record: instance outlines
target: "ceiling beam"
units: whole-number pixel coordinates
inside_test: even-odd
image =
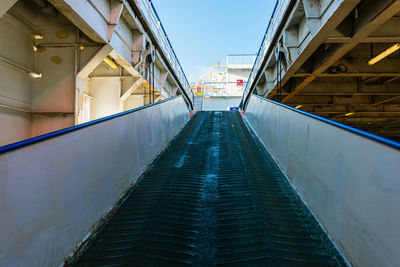
[[[329,19],[320,29],[313,37],[309,43],[301,52],[291,65],[284,75],[281,82],[282,86],[286,84],[292,76],[292,75],[296,73],[307,60],[329,36],[351,12],[355,7],[359,4],[360,0],[351,0],[347,1],[343,1],[337,9]],[[276,90],[276,86],[271,92],[272,94]]]
[[[384,83],[383,81],[383,84],[387,84],[395,81],[399,79],[400,77],[394,77],[390,79],[385,81]]]
[[[386,96],[395,96],[400,95],[400,91],[398,92],[385,92],[381,91],[383,92],[301,92],[296,96],[376,96],[374,95],[379,96],[379,95]],[[282,93],[282,95],[286,95],[289,93]]]
[[[0,6],[0,17],[1,17],[18,1],[16,0],[2,0]]]
[[[110,11],[108,25],[107,34],[107,38],[108,42],[110,42],[113,34],[117,25],[118,25],[123,9],[124,5],[123,3],[114,1],[111,1]]]
[[[370,36],[372,37],[368,37],[360,41],[360,43],[395,43],[400,42],[400,36],[384,36],[376,37]],[[330,37],[326,39],[325,43],[350,43],[352,40],[352,38],[350,37]]]
[[[141,77],[137,79],[127,91],[123,93],[123,94],[120,98],[121,101],[125,101],[135,90],[141,86],[144,81],[145,83],[145,79],[142,77]]]
[[[92,71],[102,62],[103,62],[104,58],[108,56],[112,51],[112,47],[106,44],[99,50],[77,74],[77,78],[83,79],[87,78]]]
[[[394,118],[386,118],[368,117],[359,117],[349,118],[345,117],[347,118],[329,118],[329,119],[341,122],[345,121],[349,123],[379,123],[386,122],[399,121],[400,119],[400,117]]]
[[[369,108],[370,107],[372,107],[380,105],[393,101],[397,99],[400,99],[400,95],[398,96],[390,97],[390,98],[383,100],[370,104],[358,109],[354,109],[349,111],[345,113],[340,114],[333,117],[331,118],[336,118],[344,116],[349,113],[356,113],[360,111],[362,111]]]
[[[304,107],[311,107],[315,106],[328,107],[334,107],[332,106],[341,107],[348,107],[359,108],[372,105],[370,104],[372,103],[304,103],[306,104],[299,102],[294,102],[287,105],[293,106],[297,106],[301,105]],[[396,104],[380,104],[380,107],[387,107],[396,108],[396,107],[400,108],[400,103]]]
[[[378,127],[395,127],[399,125],[400,123],[400,118],[395,118],[393,119],[385,119],[386,124],[381,124],[380,121],[374,121],[368,122],[358,121],[360,122],[355,121],[351,124],[355,125],[359,125],[361,126],[366,124],[364,123],[371,123],[370,125]],[[336,121],[340,121],[342,119],[335,119]]]
[[[378,114],[400,114],[400,111],[359,111],[361,112],[357,112],[357,114],[367,115]],[[334,114],[343,113],[342,111],[309,111],[315,114]]]
[[[316,77],[330,78],[335,77],[393,77],[400,78],[400,73],[394,72],[377,73],[371,72],[366,73],[360,72],[356,72],[358,73],[322,73],[318,74],[308,73],[297,73],[292,76],[297,78],[304,77],[310,77],[314,75]]]
[[[282,103],[286,103],[295,95],[302,90],[309,84],[317,78],[317,76],[325,71],[333,64],[345,55],[355,47],[363,40],[369,36],[375,30],[386,22],[400,11],[400,0],[396,0],[385,6],[383,10],[377,9],[373,9],[377,13],[374,17],[373,15],[369,16],[372,19],[368,19],[364,24],[359,27],[349,43],[346,43],[337,47],[329,57],[322,61],[318,67],[314,69],[312,74],[304,79],[301,83],[296,86],[293,91],[286,96],[282,101]],[[381,2],[372,1],[371,3],[377,4],[375,3],[381,4]]]
[[[379,28],[379,32],[375,32],[371,35],[360,42],[362,43],[395,43],[400,42],[400,29],[398,26],[400,22],[400,16],[394,16],[387,22]],[[325,43],[346,43],[351,42],[351,36],[347,35],[347,36],[342,35],[338,30],[339,35],[328,37]]]

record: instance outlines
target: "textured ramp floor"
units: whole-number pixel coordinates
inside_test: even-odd
[[[128,265],[135,266],[186,265],[209,266],[213,265],[280,266],[341,266],[345,265],[338,252],[285,179],[279,168],[251,135],[237,112],[202,112],[197,114],[147,170],[143,179],[81,257],[76,264],[80,266],[109,266]]]

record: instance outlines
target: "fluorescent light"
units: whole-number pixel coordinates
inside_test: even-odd
[[[42,73],[29,72],[28,74],[32,77],[35,78],[42,78]]]
[[[298,109],[301,108],[303,105],[299,105],[294,108]]]
[[[44,38],[44,36],[40,34],[33,34],[32,37],[37,40],[45,39]]]
[[[108,57],[104,58],[104,62],[108,64],[108,65],[114,69],[117,69],[118,67],[118,66],[112,59],[107,56]]]
[[[351,112],[346,114],[344,115],[346,116],[350,116],[356,114]]]
[[[394,45],[381,53],[372,59],[368,62],[369,65],[373,65],[386,57],[400,49],[400,43],[398,43]]]

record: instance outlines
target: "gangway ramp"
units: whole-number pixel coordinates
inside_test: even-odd
[[[345,266],[346,263],[326,234],[292,187],[276,163],[246,126],[239,112],[217,112],[198,112],[195,116],[144,173],[139,184],[129,191],[125,200],[110,219],[88,244],[87,248],[73,265],[78,266],[107,266],[130,265],[138,266],[185,265],[205,266],[238,264],[245,265],[304,266]]]
[[[192,119],[183,96],[178,97],[0,148],[0,226],[2,230],[0,266],[57,266],[65,262],[78,265],[204,265],[282,265],[297,266],[346,265],[347,261],[355,266],[395,266],[399,259],[398,230],[400,219],[397,209],[400,198],[399,192],[400,144],[272,101],[252,95],[246,112],[198,112]],[[334,244],[343,252],[343,258]]]

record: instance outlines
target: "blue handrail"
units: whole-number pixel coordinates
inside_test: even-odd
[[[252,95],[263,100],[296,112],[306,116],[310,117],[337,127],[358,135],[362,136],[375,141],[386,145],[396,149],[400,150],[400,143],[380,136],[346,125],[317,115],[300,110],[284,104],[253,94],[255,95]]]
[[[150,0],[151,6],[156,16],[156,17],[160,23],[160,26],[165,36],[170,47],[172,51],[174,56],[175,56],[180,68],[183,73],[184,77],[185,77],[186,81],[188,81],[186,76],[185,72],[184,72],[180,62],[175,52],[168,36],[166,32],[159,16],[154,6],[152,1]]]
[[[187,87],[184,89],[189,93],[191,93],[192,101],[194,101],[194,94],[192,89],[191,88],[186,75],[178,58],[173,48],[169,38],[167,34],[159,16],[151,0],[148,0],[150,4],[150,7],[154,14],[159,24],[163,34],[172,53],[178,65],[180,71],[183,76],[184,80],[184,82],[183,86]]]
[[[27,146],[47,140],[52,138],[82,129],[91,126],[113,119],[142,110],[166,102],[182,96],[176,96],[164,100],[130,110],[102,118],[85,123],[67,128],[56,131],[35,137],[14,143],[10,144],[0,147],[0,154],[2,154],[14,150]]]
[[[260,55],[265,43],[270,28],[274,17],[276,14],[277,8],[280,0],[276,0],[276,2],[270,19],[262,41],[257,54],[256,59],[254,63],[251,71],[249,75],[248,81],[251,81],[251,79],[254,75],[255,69],[255,67],[257,63],[260,59]],[[249,85],[251,88],[251,82],[249,82],[246,87],[243,93],[243,99],[244,99],[246,95],[248,90],[249,90]]]

